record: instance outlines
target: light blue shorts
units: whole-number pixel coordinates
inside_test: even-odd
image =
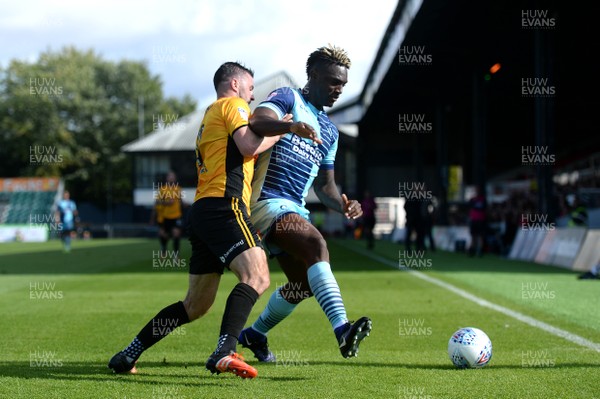
[[[283,199],[266,199],[251,205],[251,214],[250,219],[257,232],[263,241],[263,246],[268,252],[270,256],[276,256],[285,252],[275,245],[267,243],[267,238],[270,231],[275,222],[280,219],[283,215],[291,213],[296,213],[310,222],[309,216],[310,212],[305,208],[289,200]]]

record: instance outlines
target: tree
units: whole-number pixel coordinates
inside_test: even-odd
[[[13,59],[6,69],[0,71],[0,158],[2,162],[0,176],[62,176],[74,197],[82,201],[90,201],[104,207],[106,196],[110,194],[114,202],[128,202],[132,199],[131,164],[120,150],[121,146],[138,137],[138,101],[141,96],[144,100],[144,126],[151,127],[153,115],[160,114],[186,115],[196,108],[196,102],[187,94],[183,99],[163,98],[161,77],[151,74],[144,62],[124,60],[118,62],[106,61],[92,50],[82,51],[67,46],[58,52],[45,51],[34,64]]]

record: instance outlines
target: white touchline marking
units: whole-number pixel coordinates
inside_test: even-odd
[[[485,300],[451,284],[430,276],[422,272],[400,266],[391,260],[369,252],[361,248],[353,247],[337,241],[338,244],[346,248],[354,251],[379,262],[387,265],[399,270],[407,271],[416,277],[446,289],[481,306],[494,310],[534,327],[538,328],[551,334],[565,339],[569,341],[600,353],[600,344],[591,341],[578,335],[543,322],[521,313]]]

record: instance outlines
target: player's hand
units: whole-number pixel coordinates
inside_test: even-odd
[[[293,114],[285,114],[283,118],[282,119],[283,122],[293,122]]]
[[[341,197],[343,202],[343,212],[345,216],[349,219],[355,219],[363,215],[361,205],[358,201],[354,200],[349,200],[344,193]]]
[[[303,122],[294,122],[290,127],[290,131],[295,134],[301,137],[309,139],[319,144],[322,144],[322,141],[319,139],[317,134],[313,127]]]

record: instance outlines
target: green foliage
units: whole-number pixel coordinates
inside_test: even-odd
[[[119,148],[138,137],[138,102],[143,96],[145,133],[152,129],[153,114],[175,114],[181,117],[195,109],[196,103],[188,94],[182,99],[163,97],[161,77],[151,74],[144,62],[125,60],[115,62],[106,60],[92,50],[82,51],[68,46],[57,52],[48,51],[42,54],[35,63],[13,60],[6,69],[0,71],[0,156],[3,161],[0,176],[62,176],[73,195],[79,201],[91,201],[103,206],[109,191],[114,202],[130,202],[132,186],[131,161]],[[38,148],[43,153],[52,152],[59,157],[43,162],[32,162],[30,157]]]

